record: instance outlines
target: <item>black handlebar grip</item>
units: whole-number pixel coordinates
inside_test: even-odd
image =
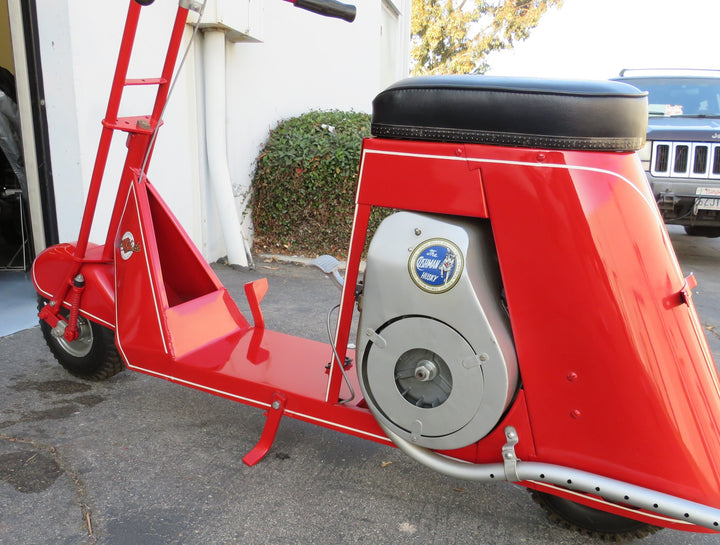
[[[147,6],[153,3],[155,1],[153,0],[135,0],[136,2],[142,6]]]
[[[325,16],[342,19],[348,22],[353,22],[356,15],[356,8],[354,5],[346,4],[333,0],[292,0],[295,6],[305,10]]]

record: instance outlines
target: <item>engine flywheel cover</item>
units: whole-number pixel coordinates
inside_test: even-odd
[[[367,401],[376,416],[402,437],[420,446],[445,449],[460,448],[477,440],[489,431],[488,424],[479,412],[483,396],[484,380],[481,358],[458,332],[446,324],[432,318],[413,316],[393,321],[376,332],[386,343],[371,343],[366,351],[361,371],[361,381]]]

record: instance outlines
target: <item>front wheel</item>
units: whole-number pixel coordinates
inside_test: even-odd
[[[585,535],[612,542],[629,540],[645,537],[658,531],[662,528],[642,522],[599,510],[553,495],[534,490],[530,490],[534,501],[548,513],[552,521],[565,528],[577,531]]]
[[[711,238],[715,238],[720,237],[720,227],[704,226],[684,226],[685,233],[690,236],[695,236]]]
[[[52,329],[46,321],[40,319],[40,325],[44,338],[55,358],[69,373],[79,378],[94,381],[106,380],[123,370],[123,363],[114,344],[114,333],[109,329],[93,322],[79,315],[78,320],[78,338],[70,343],[63,336],[58,337],[52,334]],[[38,309],[40,310],[46,304],[46,300],[39,298]],[[66,320],[69,313],[64,309],[60,312]]]

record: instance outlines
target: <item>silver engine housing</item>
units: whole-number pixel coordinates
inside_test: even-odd
[[[518,386],[518,366],[508,318],[502,303],[502,284],[489,222],[484,220],[404,212],[398,212],[385,219],[378,228],[369,247],[358,330],[358,373],[365,400],[376,418],[399,436],[419,446],[442,450],[461,448],[480,440],[495,427],[513,399]]]

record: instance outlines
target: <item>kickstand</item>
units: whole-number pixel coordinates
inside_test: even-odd
[[[275,438],[279,425],[281,419],[283,415],[286,403],[286,397],[276,392],[273,396],[271,406],[268,410],[266,423],[259,441],[247,455],[243,458],[243,462],[248,466],[252,466],[259,462],[268,452]]]

